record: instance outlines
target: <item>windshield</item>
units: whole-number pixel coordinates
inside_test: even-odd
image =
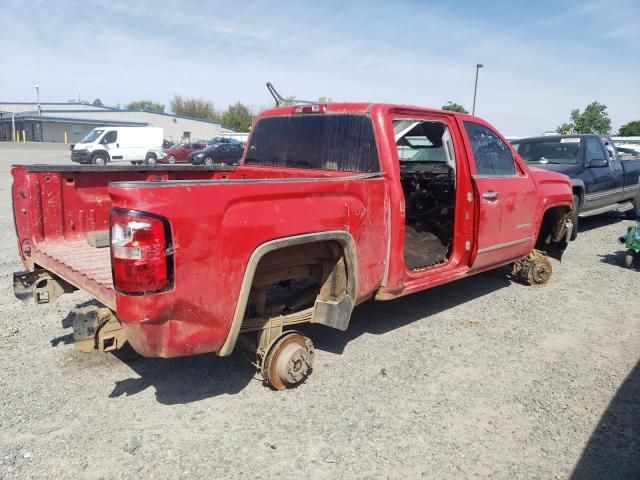
[[[105,130],[103,129],[94,129],[79,143],[92,143],[103,134]]]
[[[263,118],[257,122],[247,149],[246,164],[282,167],[333,170],[361,172],[379,172],[378,156],[371,119],[365,115],[341,114],[318,114]]]
[[[431,147],[429,148],[424,148],[415,153],[410,159],[405,159],[402,161],[410,161],[433,162],[438,162],[445,163],[446,161],[445,155],[442,147]]]
[[[444,148],[445,135],[446,129],[445,125],[439,122],[424,122],[408,119],[399,119],[394,121],[394,134],[396,138],[396,143],[398,155],[400,162],[447,163],[447,157]]]
[[[577,164],[579,159],[580,151],[580,138],[565,138],[552,140],[546,139],[523,141],[513,141],[512,145],[525,161],[530,164]]]

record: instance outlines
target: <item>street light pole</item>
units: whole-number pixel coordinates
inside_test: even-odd
[[[477,94],[478,76],[479,69],[483,67],[485,65],[481,64],[477,64],[476,67],[475,81],[474,92],[473,102],[472,111],[472,115],[475,115],[476,98]]]
[[[40,101],[39,94],[39,84],[37,84],[35,85],[36,95],[36,99],[39,116],[41,113]]]

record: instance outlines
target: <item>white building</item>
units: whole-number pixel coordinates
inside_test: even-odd
[[[247,137],[217,123],[178,115],[137,110],[128,110],[109,107],[101,107],[80,103],[0,102],[0,140],[11,141],[18,135],[21,141],[25,135],[27,141],[61,142],[76,143],[94,128],[101,126],[150,126],[164,128],[164,138],[176,142],[202,140],[220,136]]]

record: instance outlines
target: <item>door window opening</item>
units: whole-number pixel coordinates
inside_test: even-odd
[[[394,131],[400,166],[400,176],[405,202],[405,223],[404,258],[406,267],[414,272],[447,262],[451,253],[454,225],[456,178],[455,154],[450,133],[444,122],[407,119],[394,120]]]

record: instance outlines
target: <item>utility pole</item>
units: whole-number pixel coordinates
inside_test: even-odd
[[[36,100],[38,112],[39,115],[41,115],[41,109],[39,93],[39,84],[35,84],[36,96]]]
[[[483,67],[485,65],[481,64],[477,64],[476,67],[475,79],[474,94],[473,98],[472,115],[475,115],[476,98],[477,94],[478,76],[479,69]]]

